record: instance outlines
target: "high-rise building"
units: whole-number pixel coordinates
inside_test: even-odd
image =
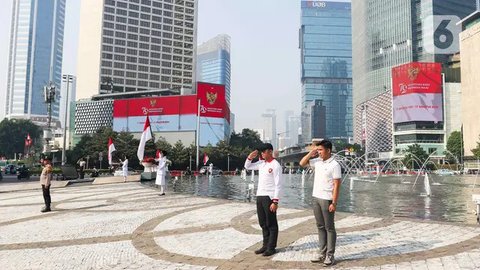
[[[71,127],[70,119],[69,119],[68,115],[70,115],[70,111],[72,110],[72,104],[75,100],[76,94],[76,77],[72,75],[65,75],[65,73],[62,77],[61,96],[60,103],[60,110],[59,119],[63,128],[65,124],[65,114],[67,114],[67,121],[66,123],[67,127]],[[68,109],[68,112],[65,111]],[[67,92],[68,89],[68,94]],[[67,99],[68,96],[68,101]],[[68,103],[68,108],[67,106]]]
[[[230,54],[230,36],[223,34],[215,37],[198,46],[197,50],[196,77],[197,81],[219,84],[225,85],[227,103],[230,104],[231,75]]]
[[[361,112],[364,104],[385,92],[392,93],[392,68],[408,63],[417,62],[424,63],[428,62],[446,64],[449,58],[448,53],[442,50],[448,47],[437,30],[442,27],[452,33],[447,27],[455,27],[451,16],[463,18],[475,10],[475,0],[467,0],[463,1],[447,0],[415,1],[393,0],[389,1],[352,1],[352,21],[353,61],[353,106],[357,112]],[[444,123],[420,123],[399,122],[395,129],[398,136],[388,141],[393,135],[393,126],[387,127],[389,133],[381,136],[386,141],[376,144],[381,144],[384,151],[394,151],[393,147],[399,140],[410,144],[422,141],[434,141],[437,145],[441,144],[439,130],[444,130]],[[385,123],[384,116],[379,114],[379,119],[369,119],[370,130],[380,130]],[[354,135],[356,143],[366,140],[373,141],[373,137],[363,139],[362,128],[357,128]],[[448,16],[438,26],[434,30],[434,25],[441,16]],[[453,32],[450,47],[458,46]],[[426,132],[435,133],[435,139],[421,135]],[[435,148],[437,152],[441,152],[440,148],[428,147],[426,151],[431,152]],[[379,123],[378,127],[370,127],[371,123]],[[438,38],[438,46],[431,43]],[[362,117],[355,116],[356,121],[361,121]],[[355,123],[355,126],[360,127],[363,123]],[[374,136],[369,131],[365,136]],[[388,144],[392,147],[383,147]],[[452,50],[452,54],[458,52]]]
[[[13,4],[8,69],[8,78],[5,111],[7,118],[23,118],[32,119],[37,122],[46,122],[47,116],[47,107],[44,101],[44,86],[50,82],[56,86],[57,94],[60,90],[61,80],[64,29],[65,9],[65,0],[15,0]],[[54,120],[58,120],[59,114],[59,98],[52,105],[52,116]]]
[[[462,114],[464,149],[464,156],[468,159],[474,159],[468,163],[473,163],[471,167],[478,168],[477,158],[473,157],[472,149],[477,148],[477,143],[480,139],[480,126],[478,122],[480,118],[480,111],[478,108],[478,101],[480,98],[480,87],[478,83],[478,70],[480,70],[480,3],[478,10],[463,20],[463,31],[460,35],[461,59],[461,73],[462,79],[461,83],[462,93]]]
[[[292,115],[288,117],[287,122],[287,127],[288,137],[290,138],[288,147],[297,145],[299,142],[299,136],[301,133],[301,117],[299,116]]]
[[[195,71],[197,8],[198,0],[107,0],[103,1],[93,0],[82,0],[80,23],[77,75],[77,99],[88,98],[96,94],[155,90],[162,89],[174,89],[180,94],[184,89],[194,89]]]
[[[323,104],[322,100],[314,100],[310,105],[310,122],[311,120],[310,127],[311,129],[312,139],[326,139],[327,130],[326,129],[326,106],[324,105]]]
[[[299,35],[300,39],[301,60],[302,104],[302,137],[306,142],[313,138],[312,129],[308,127],[310,122],[318,120],[308,118],[309,104],[317,100],[321,100],[326,109],[326,137],[349,137],[353,135],[352,114],[352,49],[351,26],[351,3],[343,1],[301,1],[301,27]]]
[[[262,141],[266,142],[271,143],[276,150],[277,146],[277,138],[276,121],[276,117],[275,110],[269,109],[267,109],[266,112],[261,115],[263,122],[262,120],[263,125],[262,125],[264,132],[264,140]]]

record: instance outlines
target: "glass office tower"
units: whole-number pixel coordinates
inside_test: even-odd
[[[65,9],[65,0],[15,0],[13,6],[10,42],[8,78],[6,101],[6,118],[46,119],[47,113],[47,107],[44,101],[43,92],[43,87],[51,81],[57,86],[57,93],[59,93],[61,82]],[[59,101],[58,97],[52,107],[52,117],[58,120],[59,112]]]
[[[402,150],[406,144],[403,139],[404,135],[420,137],[416,134],[432,133],[442,138],[435,141],[439,144],[445,144],[444,120],[437,123],[429,122],[423,123],[416,121],[386,125],[383,124],[391,122],[392,115],[383,113],[369,113],[374,111],[385,112],[385,105],[373,101],[387,92],[391,96],[391,80],[392,68],[409,62],[422,62],[441,63],[444,69],[452,55],[441,53],[436,46],[434,50],[428,48],[428,39],[439,38],[439,34],[430,25],[434,17],[441,18],[445,16],[456,16],[460,18],[464,18],[476,9],[476,0],[464,0],[460,1],[452,0],[391,0],[387,1],[379,0],[352,1],[352,22],[353,60],[353,107],[359,115],[368,108],[368,126],[366,134],[361,127],[364,123],[361,116],[355,114],[355,142],[369,141],[369,149],[374,150],[373,143],[383,146],[375,149],[380,152],[389,152],[393,151],[397,154],[402,154]],[[429,140],[422,139],[408,140],[409,144],[418,143],[428,152],[434,148],[438,152],[444,152],[440,149],[428,146]],[[384,134],[381,138],[375,137],[373,131]],[[382,108],[366,106],[368,104],[379,104]]]
[[[353,132],[352,117],[352,50],[351,27],[351,3],[343,1],[301,1],[301,27],[299,36],[300,40],[301,58],[302,106],[302,141],[310,141],[313,136],[311,125],[312,121],[326,121],[326,138],[351,137]],[[325,119],[311,119],[310,106],[320,100],[326,110]]]
[[[225,85],[226,102],[230,105],[230,100],[231,92],[230,94],[231,76],[230,51],[230,38],[228,35],[222,34],[198,46],[197,53],[197,81],[219,84]]]

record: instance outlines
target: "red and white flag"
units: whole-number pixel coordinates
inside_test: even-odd
[[[156,158],[159,159],[162,157],[161,151],[159,150],[157,150],[156,153]]]
[[[205,166],[207,162],[208,162],[209,158],[207,154],[205,152],[204,155],[203,162]]]
[[[30,146],[32,145],[32,140],[29,134],[28,134],[26,139],[25,142],[25,146],[29,147]]]
[[[150,123],[148,115],[147,115],[144,127],[143,132],[141,136],[140,141],[137,152],[137,156],[140,162],[142,161],[144,157],[144,153],[145,145],[148,140],[152,139],[152,135]]]
[[[115,150],[116,151],[115,147],[113,143],[113,141],[111,137],[109,137],[108,144],[108,159],[109,165],[112,165],[112,154]]]

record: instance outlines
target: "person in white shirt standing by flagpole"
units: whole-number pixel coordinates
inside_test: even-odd
[[[162,196],[165,195],[166,185],[166,174],[167,160],[166,155],[167,155],[166,151],[158,150],[157,153],[157,158],[155,159],[158,163],[156,175],[156,179],[155,184],[159,186],[160,186],[160,194],[158,195]]]
[[[306,167],[309,163],[310,167],[314,167],[315,171],[313,190],[312,198],[313,209],[319,236],[319,240],[320,252],[319,257],[311,260],[312,263],[323,263],[326,267],[335,264],[334,256],[337,236],[334,221],[334,216],[339,196],[341,177],[341,166],[332,156],[332,142],[325,140],[314,144],[314,148],[300,160],[300,166]]]
[[[264,256],[271,256],[276,253],[275,247],[276,248],[278,236],[278,225],[276,212],[278,208],[279,197],[282,190],[282,168],[278,161],[273,158],[273,146],[268,143],[264,143],[259,149],[250,153],[245,163],[245,168],[248,170],[259,170],[259,176],[257,192],[256,198],[257,212],[260,227],[262,228],[263,238],[263,244],[261,248],[255,251],[255,254],[261,254]],[[257,157],[260,152],[262,160],[252,163],[252,160]]]
[[[122,163],[122,169],[124,181],[125,182],[127,181],[128,171],[128,158],[126,155],[125,158],[122,162],[122,160],[119,161]]]

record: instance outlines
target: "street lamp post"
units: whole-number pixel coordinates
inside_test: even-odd
[[[47,127],[43,132],[43,136],[45,141],[43,153],[49,153],[51,150],[50,146],[50,142],[52,139],[51,123],[52,107],[52,103],[55,103],[56,88],[55,84],[53,82],[49,82],[49,84],[45,86],[44,87],[44,101],[47,105],[47,110],[48,116],[47,123]]]
[[[227,171],[230,172],[230,155],[228,152],[227,157]]]
[[[67,123],[69,96],[69,88],[70,82],[73,82],[73,76],[71,75],[64,75],[62,76],[62,80],[64,83],[65,81],[67,86],[66,91],[65,110],[64,120],[63,139],[62,158],[62,163],[61,161],[62,166],[65,165],[66,161],[66,147],[67,127]]]
[[[190,152],[189,159],[189,169],[192,170],[192,155]]]

